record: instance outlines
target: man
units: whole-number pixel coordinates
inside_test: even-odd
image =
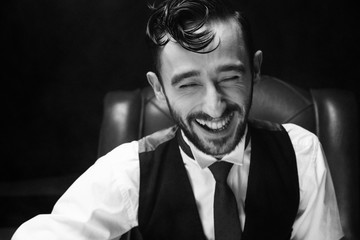
[[[148,72],[147,77],[158,99],[167,103],[177,126],[153,134],[140,140],[121,145],[100,159],[74,183],[59,200],[50,215],[40,215],[23,224],[14,235],[13,240],[26,239],[117,239],[130,230],[135,229],[133,237],[147,239],[306,239],[326,240],[339,239],[343,236],[331,177],[318,139],[311,133],[293,124],[280,125],[264,122],[247,120],[251,105],[253,84],[259,79],[262,56],[261,50],[254,52],[248,27],[243,17],[221,0],[168,0],[154,8],[148,23],[147,34],[152,45],[155,65],[154,72]]]

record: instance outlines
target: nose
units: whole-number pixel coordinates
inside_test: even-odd
[[[221,117],[225,110],[226,106],[226,104],[223,98],[223,94],[218,90],[214,84],[209,84],[206,89],[206,92],[203,98],[203,112],[204,112],[213,118],[217,118]]]

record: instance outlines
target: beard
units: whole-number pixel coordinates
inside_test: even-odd
[[[234,150],[244,136],[247,123],[248,115],[250,109],[251,103],[251,96],[242,107],[234,103],[226,103],[226,109],[220,118],[225,118],[230,117],[231,124],[236,124],[235,131],[230,134],[226,136],[216,138],[210,140],[201,138],[201,136],[196,133],[193,128],[194,124],[198,124],[195,119],[199,119],[207,121],[214,119],[207,114],[203,112],[197,112],[190,114],[184,118],[172,108],[166,96],[166,99],[170,112],[174,120],[178,125],[188,139],[188,140],[192,142],[194,146],[204,153],[210,155],[217,157],[221,157],[230,152]]]

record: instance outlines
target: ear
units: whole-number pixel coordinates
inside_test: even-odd
[[[256,83],[260,80],[261,74],[261,66],[263,57],[262,53],[263,52],[259,50],[254,54],[253,63],[253,69],[254,83]]]
[[[153,72],[148,72],[146,75],[148,81],[151,86],[152,86],[154,93],[158,100],[163,101],[166,99],[165,96],[162,85],[159,79],[155,73]]]

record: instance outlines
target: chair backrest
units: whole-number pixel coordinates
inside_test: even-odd
[[[262,76],[261,80],[254,85],[253,103],[250,115],[253,118],[262,119],[279,123],[295,123],[314,133],[319,137],[327,157],[334,184],[340,212],[341,222],[347,239],[358,239],[359,213],[358,136],[357,102],[353,93],[349,91],[334,89],[302,89],[270,76]],[[151,88],[147,88],[130,91],[115,91],[107,94],[104,101],[104,114],[101,128],[99,146],[99,156],[104,155],[119,144],[138,139],[156,131],[173,125],[173,121],[170,115],[167,105],[157,100]]]

